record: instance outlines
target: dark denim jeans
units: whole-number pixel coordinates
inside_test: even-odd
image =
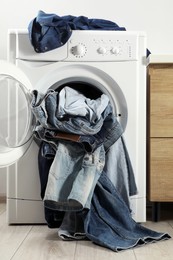
[[[38,154],[38,164],[40,180],[40,195],[43,200],[44,197],[48,179],[49,171],[49,170],[54,159],[55,153],[56,152],[52,149],[51,145],[45,142],[42,142],[40,145],[39,153]],[[59,227],[62,223],[62,221],[64,217],[65,212],[56,210],[54,210],[44,207],[44,209],[45,219],[49,228],[59,228]]]
[[[84,227],[85,232],[87,237],[92,241],[97,244],[111,249],[115,251],[118,251],[130,248],[136,246],[170,238],[169,234],[156,232],[152,230],[148,229],[137,223],[132,219],[129,208],[126,205],[107,176],[106,173],[102,173],[101,177],[100,177],[95,189],[90,210],[88,211],[83,211]]]

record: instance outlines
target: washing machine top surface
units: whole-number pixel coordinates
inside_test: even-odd
[[[36,53],[29,39],[28,32],[26,31],[16,30],[9,33],[17,35],[17,41],[16,58],[19,59],[35,61],[64,61],[68,62],[73,61],[73,62],[80,61],[99,61],[103,62],[108,61],[133,61],[138,59],[138,37],[145,37],[145,33],[141,32],[114,31],[85,31],[74,30],[70,38],[66,44],[60,47],[50,51],[42,53]]]

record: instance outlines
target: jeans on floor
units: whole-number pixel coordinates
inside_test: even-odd
[[[130,211],[113,185],[108,178],[103,172],[96,186],[93,197],[90,210],[83,211],[84,229],[88,238],[95,243],[113,250],[114,251],[118,251],[134,247],[136,246],[170,238],[169,234],[163,233],[159,233],[144,227],[133,220],[131,216]]]

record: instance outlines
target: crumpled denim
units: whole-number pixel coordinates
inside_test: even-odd
[[[42,142],[40,145],[39,149],[38,158],[38,162],[39,174],[41,187],[40,191],[41,189],[40,195],[42,199],[44,198],[45,190],[46,189],[49,172],[49,170],[51,166],[55,156],[56,152],[51,146],[50,144],[46,142]]]
[[[124,141],[124,137],[122,135],[110,148],[107,152],[106,154],[104,170],[111,181],[117,190],[128,207],[130,208],[130,196],[136,195],[138,192],[135,181],[133,169],[131,163],[127,149]]]
[[[145,227],[135,222],[132,218],[129,209],[105,173],[102,174],[97,183],[93,196],[90,210],[84,210],[82,211],[84,223],[84,229],[87,237],[93,242],[101,246],[106,247],[114,251],[118,251],[128,249],[137,246],[150,243],[157,241],[168,239],[170,238],[170,234],[164,233],[156,232]]]
[[[59,93],[59,100],[58,107],[56,115],[58,118],[62,118],[66,116],[66,115],[73,116],[77,116],[84,117],[92,124],[97,124],[95,123],[99,121],[102,116],[102,114],[105,110],[108,105],[109,101],[108,95],[102,94],[99,98],[95,99],[97,100],[88,98],[78,91],[70,87],[66,86]]]
[[[58,228],[58,236],[64,240],[79,240],[88,238],[89,239],[98,245],[106,247],[116,251],[124,250],[130,248],[140,245],[171,238],[169,234],[157,232],[147,229],[136,223],[131,217],[129,209],[122,199],[121,196],[109,179],[106,173],[103,172],[96,185],[91,203],[91,207],[89,211],[84,210],[77,212],[66,212],[54,210],[51,210],[45,207],[45,217],[49,228]],[[47,178],[50,165],[49,161],[53,155],[49,153],[47,158],[47,153],[49,144],[43,142],[40,147],[39,156],[39,164],[44,167],[39,167],[40,171],[41,193],[44,194],[45,190],[45,183]]]
[[[82,147],[78,144],[73,142],[64,142],[60,141],[58,147],[54,160],[49,171],[49,176],[44,198],[44,204],[47,208],[65,211],[78,211],[84,208],[90,208],[90,205],[94,189],[98,179],[102,173],[105,162],[105,153],[103,145],[97,148],[94,152],[90,154],[86,153]]]
[[[55,151],[49,143],[43,141],[40,144],[38,156],[38,165],[40,181],[40,194],[42,201],[44,198],[45,192],[47,184],[49,173],[49,171],[55,156]],[[60,211],[54,210],[44,207],[44,213],[46,222],[49,228],[59,228],[61,225],[64,218],[65,211]]]
[[[97,117],[97,113],[95,113],[95,122],[89,121],[87,116],[76,116],[67,114],[62,118],[58,116],[59,112],[58,108],[59,100],[59,93],[52,90],[48,90],[48,92],[44,95],[40,93],[36,89],[32,93],[31,109],[36,119],[39,124],[39,132],[40,130],[40,126],[47,129],[51,130],[74,133],[75,134],[87,135],[89,134],[94,135],[100,131],[104,121],[108,114],[112,111],[112,108],[109,101],[108,103],[107,96],[104,94],[102,94],[103,98],[103,102],[100,103],[101,97],[95,100],[92,100],[99,111],[99,109],[104,112],[101,113],[101,117]],[[78,94],[77,90],[75,94]],[[35,130],[37,132],[37,126]]]
[[[48,14],[40,10],[35,18],[30,22],[28,26],[29,38],[33,46],[35,51],[39,53],[49,51],[54,49],[60,47],[66,43],[72,34],[72,30],[117,30],[121,31],[126,29],[124,27],[120,27],[115,23],[111,21],[102,19],[88,19],[87,17],[83,16],[76,17],[71,15],[63,16],[59,16],[55,14]]]
[[[95,151],[99,146],[103,144],[106,152],[122,135],[123,134],[123,130],[120,124],[115,117],[111,111],[110,113],[105,119],[102,126],[100,131],[96,134],[92,135],[83,135],[71,134],[66,131],[66,133],[63,133],[46,129],[41,126],[37,126],[36,130],[35,131],[35,135],[38,139],[43,140],[52,144],[55,148],[56,150],[58,143],[59,140],[68,140],[76,142],[81,144],[85,150],[86,152],[90,153]]]
[[[129,196],[137,194],[137,190],[133,171],[126,147],[122,138],[117,144],[117,141],[123,133],[123,130],[120,125],[116,118],[113,114],[112,107],[109,102],[105,109],[105,103],[101,105],[102,117],[102,125],[99,125],[99,132],[94,134],[90,134],[95,128],[91,123],[92,127],[84,136],[83,126],[82,129],[80,122],[82,117],[78,117],[74,115],[75,119],[75,127],[72,123],[72,121],[69,122],[69,117],[67,114],[62,121],[58,121],[58,118],[56,117],[58,108],[59,96],[57,92],[50,90],[44,95],[42,95],[37,91],[33,92],[32,108],[37,120],[39,124],[35,130],[35,135],[40,139],[49,142],[56,151],[60,139],[56,138],[57,134],[58,134],[57,129],[59,129],[59,122],[62,126],[61,130],[63,129],[66,133],[70,133],[79,134],[79,138],[76,142],[82,144],[84,150],[89,153],[94,152],[99,146],[103,144],[106,152],[106,161],[105,170],[108,174],[111,180],[119,190],[126,203],[129,204]],[[81,94],[76,91],[72,93],[76,95]],[[97,99],[98,105],[100,104],[100,99]],[[121,163],[121,167],[119,170],[118,167]],[[75,129],[75,132],[70,130]],[[121,147],[120,151],[117,150]],[[103,112],[103,107],[105,110]],[[88,121],[88,126],[90,123]],[[65,124],[68,123],[68,126]]]

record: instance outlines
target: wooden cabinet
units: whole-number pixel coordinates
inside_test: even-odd
[[[148,159],[147,190],[148,200],[154,203],[167,202],[173,202],[173,63],[150,63],[148,67],[148,87],[147,85],[148,93]],[[158,217],[157,207],[155,213],[155,221]]]

